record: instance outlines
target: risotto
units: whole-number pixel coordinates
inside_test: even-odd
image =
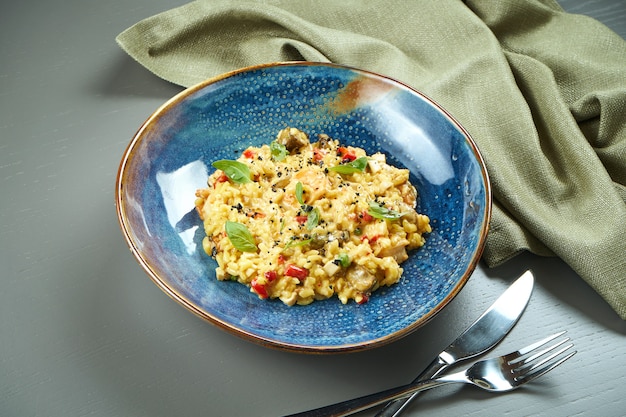
[[[287,305],[304,305],[336,295],[344,304],[352,300],[358,303],[367,302],[372,292],[382,286],[388,286],[398,282],[403,271],[400,264],[408,258],[407,250],[417,249],[425,243],[425,234],[431,231],[429,217],[415,211],[417,191],[409,181],[409,171],[388,165],[384,154],[378,153],[368,156],[362,148],[343,145],[326,135],[320,135],[317,142],[311,143],[307,134],[295,128],[285,128],[271,144],[248,148],[235,160],[222,160],[212,163],[217,170],[208,177],[208,187],[197,191],[196,206],[205,228],[204,251],[217,260],[216,276],[220,280],[233,280],[246,285],[262,299],[279,299]]]

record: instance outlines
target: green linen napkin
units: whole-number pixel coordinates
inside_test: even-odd
[[[160,77],[186,87],[227,71],[260,63],[299,60],[336,62],[384,74],[413,86],[444,106],[471,133],[486,161],[494,191],[493,216],[483,258],[490,267],[498,265],[523,251],[561,257],[613,307],[622,319],[626,319],[626,41],[598,22],[586,17],[565,13],[554,0],[440,1],[367,0],[268,1],[200,0],[143,20],[120,34],[116,41],[133,58]]]

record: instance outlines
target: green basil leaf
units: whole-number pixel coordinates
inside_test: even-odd
[[[367,165],[368,159],[367,157],[361,157],[357,159],[348,163],[337,165],[328,169],[335,172],[341,174],[350,174],[364,171]]]
[[[229,179],[236,183],[246,183],[251,182],[251,174],[248,166],[244,163],[238,161],[232,160],[219,160],[212,163],[212,166],[217,169],[222,170]]]
[[[401,213],[394,210],[389,209],[383,206],[376,202],[369,202],[369,206],[368,213],[373,217],[378,219],[393,220],[398,220],[407,213]]]
[[[304,246],[312,242],[313,239],[299,240],[294,236],[292,236],[292,237],[287,243],[284,247],[283,250],[285,250],[292,247],[300,246]]]
[[[303,186],[301,182],[297,182],[296,185],[295,190],[296,198],[300,205],[304,205],[303,196]]]
[[[307,218],[306,227],[309,231],[310,230],[314,229],[319,223],[320,219],[320,212],[318,208],[314,208],[308,213]]]
[[[257,252],[257,247],[254,238],[246,226],[238,222],[226,221],[225,226],[225,230],[228,237],[231,242],[235,248],[242,252]]]
[[[276,141],[272,141],[269,146],[272,158],[277,161],[283,161],[289,153],[284,145],[281,144]]]

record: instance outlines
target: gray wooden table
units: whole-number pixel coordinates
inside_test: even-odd
[[[481,265],[457,298],[431,323],[400,341],[378,349],[349,355],[308,356],[271,350],[246,342],[198,319],[163,294],[142,271],[129,252],[118,227],[114,204],[114,182],[120,158],[133,133],[148,115],[181,89],[156,78],[125,55],[115,44],[114,36],[137,21],[185,2],[159,0],[52,0],[4,3],[0,8],[0,240],[0,416],[273,416],[299,411],[408,382],[521,272],[531,267],[538,277],[534,295],[522,320],[495,353],[503,353],[543,335],[566,328],[580,352],[568,363],[525,389],[506,395],[491,395],[472,388],[446,387],[426,393],[411,407],[409,415],[450,416],[626,416],[626,324],[577,276],[559,260],[523,255],[492,271]],[[622,0],[561,0],[568,11],[592,15],[626,38],[626,3]]]

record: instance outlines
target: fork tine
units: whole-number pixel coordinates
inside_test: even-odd
[[[540,347],[557,338],[565,334],[567,331],[562,331],[552,335],[532,344],[520,349],[512,354],[506,355],[507,361],[508,364],[512,365],[519,362],[524,360],[526,355],[534,351]]]
[[[520,365],[515,369],[523,369],[532,366],[532,362],[557,348],[570,340],[569,338],[565,338],[549,347],[543,349],[529,356],[524,356],[515,360],[509,362],[510,365],[516,364]],[[552,358],[553,357],[548,357],[533,367],[539,366]],[[568,348],[574,345],[572,343]]]
[[[545,374],[558,366],[575,355],[578,352],[576,351],[571,352],[565,356],[561,357],[557,361],[549,362],[549,361],[558,357],[574,345],[570,344],[551,356],[551,357],[534,366],[530,368],[528,373],[519,376],[515,378],[516,382],[521,385],[531,381]],[[543,364],[547,364],[542,367],[537,369],[537,367],[543,365]]]
[[[567,337],[545,348],[545,345],[566,333],[566,331],[562,331],[521,349],[505,357],[506,361],[515,382],[514,385],[518,386],[531,381],[543,375],[561,364],[574,355],[576,351],[564,355],[568,350],[574,346],[573,343],[560,347],[571,340]]]
[[[527,363],[517,369],[529,372],[534,370],[559,356],[574,346],[572,342],[570,344],[560,349],[549,356],[543,359],[536,363]],[[561,343],[554,346],[554,348],[558,347]],[[565,342],[567,341],[563,341],[563,343]]]

